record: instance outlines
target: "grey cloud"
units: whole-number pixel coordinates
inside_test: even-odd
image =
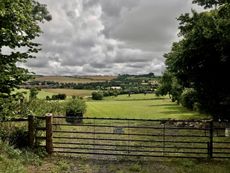
[[[48,67],[47,60],[46,59],[36,58],[37,59],[32,59],[26,63],[27,66],[32,67],[38,67],[36,68],[43,67]]]
[[[174,1],[170,0],[154,1],[145,0],[141,0],[141,1],[137,7],[123,14],[121,18],[121,22],[115,27],[110,32],[113,37],[118,38],[126,42],[131,46],[135,48],[139,47],[144,50],[153,51],[165,51],[165,44],[172,41],[176,36],[175,32],[177,27],[176,17],[180,15],[184,9],[189,9],[189,4],[187,1],[175,0]]]
[[[36,41],[42,43],[42,51],[37,55],[38,59],[31,59],[24,65],[38,74],[57,75],[109,74],[134,73],[139,74],[153,72],[157,74],[161,74],[165,67],[164,63],[164,59],[162,55],[168,51],[172,42],[176,40],[177,24],[176,18],[183,12],[188,11],[191,7],[191,0],[163,0],[159,1],[145,0],[58,0],[38,0],[47,4],[48,9],[52,15],[52,21],[40,25],[44,33]]]

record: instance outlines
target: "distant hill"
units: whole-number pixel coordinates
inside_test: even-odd
[[[62,83],[89,83],[100,82],[109,81],[117,78],[117,76],[35,76],[34,82],[35,81],[50,81]]]

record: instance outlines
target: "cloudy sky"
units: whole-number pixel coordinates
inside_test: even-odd
[[[52,21],[40,25],[44,33],[36,40],[42,44],[42,51],[38,54],[36,59],[29,60],[24,66],[37,74],[48,75],[114,75],[127,73],[130,74],[140,74],[152,72],[159,75],[163,72],[165,68],[163,54],[169,52],[172,42],[177,40],[178,26],[177,17],[182,13],[191,11],[191,8],[197,8],[192,5],[191,0],[57,0],[38,0],[42,3],[45,3],[52,16]]]

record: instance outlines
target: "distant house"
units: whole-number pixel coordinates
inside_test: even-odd
[[[113,86],[111,87],[110,88],[110,89],[119,90],[123,89],[119,86]]]

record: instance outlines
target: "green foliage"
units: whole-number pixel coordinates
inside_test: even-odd
[[[197,95],[196,91],[192,88],[188,88],[184,89],[181,95],[180,102],[182,105],[183,106],[191,110],[193,110],[194,106],[194,105],[197,101]]]
[[[160,83],[156,91],[156,95],[159,96],[163,96],[169,94],[169,96],[174,103],[176,101],[179,105],[180,101],[180,97],[183,90],[183,87],[179,84],[178,79],[169,72],[167,71],[165,71],[165,72],[161,78],[159,82]]]
[[[204,6],[204,8],[212,8],[213,6],[222,5],[226,3],[229,3],[230,1],[228,0],[193,0],[193,3],[197,3],[199,5]]]
[[[51,101],[52,100],[65,100],[66,98],[66,94],[58,94],[56,95],[52,95]]]
[[[29,96],[30,100],[36,99],[39,92],[40,91],[36,88],[31,88],[30,91],[30,95]]]
[[[198,13],[193,10],[191,15],[187,14],[181,15],[178,19],[180,23],[179,30],[180,28],[180,34],[183,38],[178,42],[173,44],[172,47],[171,52],[165,55],[166,59],[167,71],[171,73],[177,80],[182,89],[187,88],[193,88],[197,93],[197,101],[199,102],[199,106],[202,110],[212,114],[215,117],[222,117],[229,118],[228,115],[230,112],[230,85],[225,76],[230,73],[229,65],[230,63],[230,53],[229,49],[230,43],[230,34],[229,30],[230,26],[230,5],[228,1],[196,0],[195,2],[208,8],[215,4],[219,4],[216,8],[209,11]]]
[[[29,150],[22,150],[16,149],[12,146],[5,142],[2,142],[0,139],[0,172],[2,171],[5,173],[25,173],[27,172],[25,166],[26,165],[31,164],[29,165],[34,165],[36,166],[41,165],[42,161],[38,155]]]
[[[103,98],[103,93],[101,92],[92,92],[92,99],[95,100],[102,100]]]
[[[132,165],[129,169],[131,172],[140,172],[141,170],[141,165],[137,163],[136,163]]]
[[[86,104],[84,100],[80,99],[73,99],[69,101],[68,101],[66,105],[66,114],[70,114],[68,113],[72,114],[83,113],[83,115],[86,111]]]
[[[5,122],[0,124],[0,140],[3,141],[7,142],[11,145],[17,148],[24,148],[28,147],[28,134],[27,129],[25,125],[21,124],[18,126],[13,125],[13,123],[11,122]]]
[[[20,127],[16,127],[9,136],[9,144],[12,145],[17,148],[24,148],[28,147],[28,133],[26,128]]]
[[[169,94],[171,94],[172,90],[172,84],[173,80],[172,82],[173,75],[167,71],[165,71],[163,75],[160,79],[159,81],[159,85],[156,90],[156,95],[159,96],[163,96]]]
[[[23,62],[29,58],[35,57],[31,54],[37,53],[39,50],[39,44],[32,41],[40,35],[41,31],[38,22],[41,22],[45,20],[50,20],[51,18],[47,11],[45,6],[33,0],[0,0],[0,22],[1,20],[0,29],[0,69],[1,67],[0,76],[0,95],[9,95],[12,90],[24,81],[28,80],[30,77],[28,70],[16,66],[16,62]],[[10,53],[4,53],[3,48],[8,48],[10,51]],[[23,52],[18,50],[17,48],[22,48],[26,49]]]
[[[42,116],[48,113],[51,113],[55,115],[64,115],[65,113],[65,102],[56,101],[52,101],[40,100],[36,99],[32,101],[28,103],[27,102],[27,107],[26,114],[29,115],[33,115]]]
[[[8,97],[0,97],[0,118],[4,119],[8,117],[14,117],[18,115],[22,115],[24,112],[25,104],[24,106],[25,101],[24,97],[21,93],[17,93],[17,94],[12,95]]]

